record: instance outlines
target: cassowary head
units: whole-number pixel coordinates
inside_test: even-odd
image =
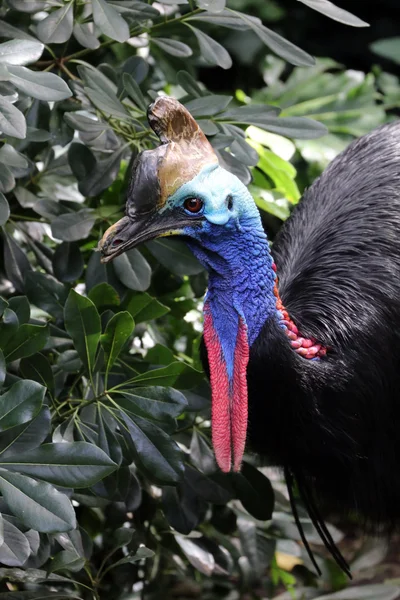
[[[127,197],[126,216],[107,230],[100,244],[104,263],[142,242],[159,237],[178,235],[192,237],[202,244],[206,243],[206,238],[213,228],[215,234],[220,233],[211,226],[226,226],[224,231],[236,227],[241,216],[249,217],[255,206],[245,187],[235,176],[219,166],[217,157],[212,147],[190,113],[175,99],[168,97],[159,97],[148,109],[148,121],[162,142],[158,148],[141,152],[134,164]]]
[[[222,470],[239,469],[245,447],[247,423],[247,395],[246,372],[250,346],[259,332],[269,307],[271,311],[276,311],[276,302],[273,294],[274,276],[266,238],[262,228],[258,211],[250,194],[238,178],[220,166],[214,150],[189,112],[177,101],[168,97],[160,97],[148,109],[148,121],[162,142],[158,148],[141,152],[135,162],[128,191],[126,215],[106,231],[99,245],[105,263],[142,242],[159,237],[177,235],[183,237],[209,272],[209,287],[204,306],[204,337],[207,348],[212,391],[212,421],[213,443],[218,463]],[[252,279],[257,285],[248,285]],[[259,293],[253,293],[256,286]]]

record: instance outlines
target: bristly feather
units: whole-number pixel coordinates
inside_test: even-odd
[[[316,339],[330,349],[326,357],[317,362],[304,360],[293,352],[275,321],[269,318],[251,349],[248,371],[249,399],[249,438],[254,450],[269,457],[272,463],[284,465],[303,478],[318,503],[326,510],[357,515],[369,530],[390,532],[400,521],[400,479],[397,475],[400,451],[400,121],[382,127],[352,143],[327,169],[305,194],[303,199],[283,227],[273,247],[279,280],[279,290],[283,303],[302,334]]]

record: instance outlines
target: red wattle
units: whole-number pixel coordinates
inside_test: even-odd
[[[246,373],[249,356],[249,348],[247,338],[247,328],[242,319],[240,319],[234,356],[233,379],[230,385],[225,361],[219,339],[213,324],[212,314],[206,304],[204,310],[204,337],[207,350],[210,373],[210,379],[212,394],[212,440],[217,463],[223,472],[230,472],[232,465],[235,471],[240,470],[246,439],[248,411],[247,400],[247,384]]]
[[[249,359],[249,349],[247,333],[247,327],[241,318],[240,319],[234,359],[233,384],[233,391],[231,420],[233,449],[233,467],[235,471],[239,471],[240,469],[245,447],[247,431],[248,415],[248,399],[247,376],[247,366]]]
[[[211,313],[204,306],[204,327],[203,332],[207,351],[210,370],[210,379],[212,394],[212,441],[217,463],[223,472],[229,472],[231,467],[231,438],[229,384],[225,362],[223,358],[222,349],[214,327]]]

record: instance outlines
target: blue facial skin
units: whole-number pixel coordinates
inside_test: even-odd
[[[262,226],[259,213],[253,199],[247,189],[238,178],[219,166],[214,165],[205,169],[191,181],[183,185],[168,200],[169,208],[183,206],[186,199],[195,197],[203,201],[202,215],[206,218],[201,226],[187,227],[182,231],[190,248],[209,273],[209,285],[205,300],[210,306],[214,325],[221,344],[230,380],[232,376],[236,343],[240,316],[247,326],[249,347],[254,342],[266,320],[271,316],[277,316],[276,299],[274,292],[275,273],[272,267],[272,260],[267,239]]]

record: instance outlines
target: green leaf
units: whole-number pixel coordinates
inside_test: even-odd
[[[12,507],[13,514],[25,525],[40,532],[47,533],[62,531],[68,531],[75,528],[76,524],[75,512],[68,497],[47,483],[35,480],[27,476],[0,469],[0,490],[8,506]]]
[[[64,242],[57,247],[52,259],[54,274],[57,278],[60,281],[68,283],[73,282],[79,278],[82,274],[84,269],[84,260],[78,244],[73,242]]]
[[[177,80],[179,85],[191,96],[195,98],[200,97],[204,95],[203,91],[196,81],[188,72],[184,71],[179,71],[177,74]]]
[[[14,39],[0,44],[0,63],[4,63],[14,65],[27,65],[35,62],[40,59],[44,49],[44,45],[37,41],[18,39]]]
[[[200,262],[194,256],[185,243],[179,240],[164,238],[148,242],[146,246],[159,262],[173,273],[179,275],[196,275],[204,270]]]
[[[4,195],[0,192],[0,226],[4,225],[7,221],[10,215],[10,210],[8,202]]]
[[[215,568],[215,560],[213,554],[195,540],[176,535],[175,539],[191,564],[199,571],[205,575],[210,577],[213,573]]]
[[[270,116],[266,116],[256,122],[253,118],[252,123],[273,133],[291,138],[300,139],[312,139],[324,136],[329,132],[326,126],[319,122],[305,117],[278,117]]]
[[[26,296],[15,296],[9,299],[9,306],[16,314],[18,318],[19,324],[27,323],[30,319],[30,305],[28,300]]]
[[[15,186],[15,180],[14,176],[12,172],[6,165],[2,164],[0,171],[0,192],[5,193],[12,191]],[[0,108],[0,122],[3,116],[1,113],[1,105]],[[0,106],[1,104],[1,98],[0,100]],[[18,136],[13,136],[16,137]]]
[[[186,108],[188,109],[195,118],[202,116],[212,116],[224,111],[232,99],[232,96],[220,95],[210,95],[197,98],[186,103],[185,104]]]
[[[102,31],[102,33],[114,40],[121,42],[125,42],[130,36],[129,27],[127,23],[118,13],[113,7],[104,0],[92,0],[93,19],[98,28]]]
[[[78,555],[75,551],[64,550],[55,555],[48,568],[48,572],[51,573],[62,570],[66,570],[70,572],[78,572],[84,567],[86,560]]]
[[[72,143],[68,150],[68,160],[73,173],[78,180],[79,181],[83,180],[90,175],[95,168],[97,163],[96,159],[90,148],[80,143]]]
[[[64,307],[68,294],[68,290],[64,285],[60,283],[52,276],[36,271],[27,274],[25,281],[26,292],[29,299],[32,303],[57,319],[63,319]]]
[[[145,99],[140,89],[139,85],[132,76],[131,74],[127,73],[123,73],[123,85],[125,90],[131,99],[136,105],[139,108],[143,111],[147,111],[147,106],[148,104]]]
[[[10,471],[15,471],[35,478],[42,479],[57,486],[71,488],[87,488],[114,471],[117,466],[101,449],[92,444],[85,442],[69,442],[45,444],[35,449],[31,449],[27,452],[20,452],[16,455],[8,454],[6,459],[0,459],[0,467],[5,468]]]
[[[27,158],[22,154],[17,151],[14,147],[9,144],[4,144],[0,150],[0,162],[1,162],[11,167],[14,167],[18,169],[26,169],[29,165]]]
[[[185,466],[185,478],[187,482],[193,489],[196,493],[207,501],[214,504],[225,505],[234,497],[234,493],[227,476],[221,473],[218,473],[208,476],[188,465]]]
[[[58,101],[70,97],[72,93],[65,81],[56,75],[51,73],[35,71],[30,70],[24,67],[10,65],[8,68],[10,75],[10,80],[15,86],[26,94],[40,100],[51,101]]]
[[[151,42],[157,46],[162,50],[167,53],[173,56],[182,58],[192,56],[192,49],[187,45],[182,42],[175,40],[167,38],[151,38]]]
[[[54,378],[50,363],[46,357],[41,353],[37,353],[32,356],[22,359],[20,363],[20,369],[25,379],[29,379],[37,382],[48,388],[50,393],[54,393]]]
[[[347,25],[355,27],[368,27],[368,24],[349,12],[336,6],[328,0],[298,0],[301,2],[316,11],[317,11],[334,20]]]
[[[15,333],[19,327],[19,323],[18,318],[15,312],[9,308],[5,308],[0,325],[0,345],[3,349],[8,342]]]
[[[156,420],[162,421],[168,418],[174,419],[184,412],[187,406],[187,401],[184,395],[173,388],[169,388],[153,386],[148,388],[137,388],[121,390],[123,398],[118,397],[114,400],[125,410],[137,414],[147,415]]]
[[[123,147],[116,151],[108,158],[97,162],[95,169],[91,172],[92,173],[79,183],[79,189],[82,194],[86,196],[95,196],[99,194],[109,187],[114,182],[118,175],[120,168],[120,164],[125,150]]]
[[[260,105],[255,104],[229,108],[219,119],[227,119],[231,121],[234,120],[239,123],[250,124],[254,123],[258,124],[266,115],[268,119],[273,115],[278,116],[282,110],[278,107],[265,104]]]
[[[2,519],[4,540],[0,547],[0,561],[1,563],[10,567],[18,567],[23,565],[27,560],[30,554],[30,546],[27,538],[17,527],[5,519]],[[0,594],[0,598],[3,596],[7,597],[8,594]]]
[[[241,473],[231,474],[232,483],[238,498],[246,510],[255,518],[261,520],[267,520],[271,519],[274,503],[274,493],[269,479],[257,469],[248,463],[243,462]]]
[[[24,139],[26,136],[26,123],[25,118],[21,111],[8,101],[4,97],[0,96],[0,131],[7,135],[20,139]],[[10,191],[6,189],[3,191]]]
[[[121,282],[130,289],[140,291],[144,291],[149,287],[151,278],[151,269],[148,263],[143,256],[137,249],[132,249],[115,258],[113,265],[116,273]]]
[[[36,417],[32,420],[9,429],[2,433],[0,437],[0,451],[4,457],[11,453],[16,453],[20,451],[26,451],[32,448],[38,447],[45,439],[49,433],[50,425],[50,412],[48,406],[43,406],[40,410]]]
[[[52,233],[54,237],[60,240],[71,242],[80,240],[88,237],[92,229],[97,217],[92,209],[86,208],[73,213],[62,214],[54,219],[51,224]]]
[[[384,58],[391,60],[397,64],[400,64],[400,36],[394,37],[378,40],[374,42],[370,45],[371,50],[376,54]]]
[[[93,302],[99,311],[102,309],[110,307],[117,307],[120,303],[120,299],[118,294],[112,286],[104,282],[97,285],[91,289],[88,295],[89,299]]]
[[[222,12],[225,8],[226,0],[196,0],[196,5],[197,3],[198,7],[204,10],[208,11],[213,14]]]
[[[96,36],[94,30],[94,26],[93,22],[83,23],[75,22],[73,29],[73,33],[75,37],[79,44],[83,46],[84,48],[95,49],[99,48],[100,42]]]
[[[163,484],[168,485],[175,484],[180,480],[183,470],[182,453],[174,441],[163,431],[148,421],[136,416],[134,421],[126,414],[122,412],[122,416],[127,426],[137,454],[137,458],[149,479],[159,484]]]
[[[46,345],[49,335],[49,331],[47,325],[41,326],[39,325],[23,324],[19,328],[14,336],[9,340],[4,349],[4,352],[7,362],[11,362],[17,359],[30,356],[41,350]]]
[[[36,382],[28,380],[22,380],[15,382],[8,391],[1,395],[0,410],[0,432],[2,432],[16,426],[29,422],[37,416],[41,408],[43,401],[45,392],[45,388]]]
[[[155,298],[152,298],[148,293],[138,293],[127,297],[123,304],[122,308],[128,311],[135,320],[135,324],[142,322],[152,320],[161,317],[170,311],[169,307],[162,304]]]
[[[9,23],[5,21],[0,19],[0,33],[1,37],[10,38],[14,40],[20,39],[29,40],[32,42],[39,43],[34,37],[30,35],[20,27],[15,27]]]
[[[105,332],[101,337],[101,344],[105,353],[106,371],[106,376],[118,357],[123,347],[133,332],[134,326],[134,321],[129,312],[124,311],[118,313],[111,318],[107,325]]]
[[[53,43],[65,43],[71,37],[73,28],[73,2],[71,1],[64,6],[50,13],[49,16],[39,22],[37,26],[37,33],[39,38],[46,44]]]
[[[232,65],[232,60],[229,54],[225,48],[215,40],[199,29],[190,26],[198,41],[200,49],[200,53],[207,62],[213,65],[217,65],[224,69],[229,69]]]
[[[231,11],[240,17],[256,34],[269,48],[279,56],[283,58],[293,65],[310,67],[315,65],[315,59],[310,55],[275,32],[271,30],[247,15],[235,11]]]
[[[4,233],[4,263],[7,276],[13,284],[17,291],[24,291],[24,278],[27,273],[32,270],[26,255],[23,251],[15,242],[13,238],[6,233]]]
[[[146,384],[166,386],[173,386],[178,376],[185,370],[186,366],[184,362],[174,362],[166,367],[147,371],[130,380],[130,382],[136,384],[145,382]]]
[[[101,333],[101,327],[100,318],[96,308],[92,302],[87,298],[79,294],[75,291],[71,289],[65,307],[65,326],[73,341],[76,349],[82,361],[89,373],[93,372],[95,361],[96,353]]]

